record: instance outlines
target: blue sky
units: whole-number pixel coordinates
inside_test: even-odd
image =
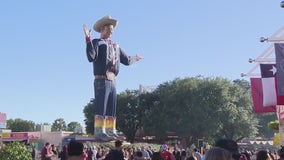
[[[243,79],[239,74],[248,72],[254,65],[247,62],[249,58],[257,58],[271,43],[259,43],[260,36],[270,36],[283,25],[284,9],[280,8],[280,1],[276,0],[271,1],[247,0],[232,1],[224,0],[209,1],[183,0],[174,1],[154,0],[133,1],[129,0],[118,1],[100,0],[80,1],[68,0],[34,1],[30,0],[22,1],[11,0],[1,2],[0,7],[0,56],[0,98],[0,112],[7,112],[7,118],[20,118],[38,123],[51,123],[58,118],[64,118],[67,123],[77,121],[83,125],[84,116],[83,109],[93,96],[93,83],[92,64],[88,62],[86,57],[84,35],[82,27],[85,22],[91,29],[96,20],[106,15],[110,15],[119,21],[112,38],[130,55],[140,54],[145,59],[131,66],[121,66],[120,73],[117,78],[117,91],[121,92],[127,89],[138,89],[139,85],[154,86],[178,78],[193,77],[199,75],[206,77],[216,77],[220,76],[230,80]],[[92,31],[92,38],[99,37],[98,33]],[[243,78],[248,80],[248,76]]]

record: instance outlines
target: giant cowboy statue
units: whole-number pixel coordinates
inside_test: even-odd
[[[115,139],[122,139],[117,135],[116,128],[116,114],[117,96],[115,83],[116,77],[119,71],[119,67],[120,63],[126,65],[130,65],[142,59],[142,57],[138,56],[129,56],[121,49],[119,45],[110,39],[114,29],[117,25],[117,20],[112,18],[109,16],[105,16],[97,21],[94,25],[93,29],[100,34],[100,38],[95,39],[91,39],[90,31],[84,23],[83,27],[86,38],[86,50],[88,61],[93,63],[93,72],[95,77],[94,84],[95,98],[95,102],[94,129],[94,135],[96,139],[107,141]]]

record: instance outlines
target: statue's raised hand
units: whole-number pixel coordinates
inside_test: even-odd
[[[90,31],[86,25],[85,23],[83,26],[83,27],[85,35],[85,36],[89,38],[91,35],[90,36],[91,30]]]

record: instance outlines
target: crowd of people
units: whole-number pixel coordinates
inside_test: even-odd
[[[45,142],[45,146],[42,148],[41,153],[41,160],[52,160],[57,159],[58,155],[58,149],[56,148],[54,144],[50,144],[48,141],[46,144]],[[35,155],[33,152],[32,157],[34,159],[35,159]]]
[[[41,151],[41,160],[104,160],[284,160],[284,146],[276,152],[271,152],[267,150],[249,151],[245,150],[241,150],[236,142],[230,139],[220,139],[209,149],[205,149],[201,151],[197,148],[185,149],[181,149],[176,146],[171,148],[166,144],[162,144],[158,150],[153,149],[149,146],[142,146],[137,148],[127,147],[123,147],[123,142],[119,140],[115,141],[115,146],[111,149],[106,147],[104,148],[96,148],[95,146],[91,148],[86,148],[83,143],[76,141],[72,141],[67,145],[63,146],[62,151],[58,152],[54,146],[47,143],[45,145]]]

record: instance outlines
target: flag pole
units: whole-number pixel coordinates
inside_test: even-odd
[[[279,122],[279,133],[280,137],[279,140],[280,138],[279,142],[280,141],[279,145],[281,145],[279,147],[280,149],[283,144],[283,131],[282,122]]]
[[[269,38],[261,37],[260,40],[260,42],[283,42],[284,40],[283,38]]]
[[[280,115],[280,107],[281,106],[277,105],[277,110],[279,117],[278,115],[279,125],[279,147],[280,149],[283,143],[283,129],[281,120]]]

